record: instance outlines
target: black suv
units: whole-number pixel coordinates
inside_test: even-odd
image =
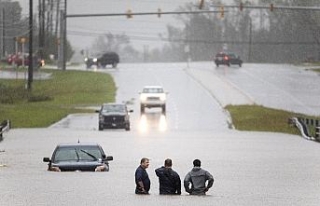
[[[95,111],[99,113],[99,123],[98,127],[100,131],[106,128],[123,128],[127,131],[131,130],[130,129],[130,120],[129,113],[133,112],[133,110],[128,110],[126,104],[110,103],[106,103],[101,106],[101,108],[102,109]]]
[[[106,52],[108,53],[104,53],[101,57],[97,59],[97,63],[99,67],[100,67],[100,66],[104,68],[108,65],[112,65],[113,68],[116,68],[118,63],[119,63],[119,55],[117,53],[113,52]]]
[[[219,67],[219,65],[228,65],[226,66],[235,65],[239,65],[239,67],[241,67],[243,62],[238,55],[237,55],[233,53],[227,53],[221,52],[217,54],[216,55],[214,60],[217,67]]]
[[[104,68],[108,65],[110,65],[114,68],[116,68],[118,63],[119,63],[120,59],[118,54],[114,52],[107,52],[102,55],[103,56],[97,57],[89,57],[85,58],[85,63],[87,68],[89,68],[94,65],[96,65],[99,69],[100,67]]]

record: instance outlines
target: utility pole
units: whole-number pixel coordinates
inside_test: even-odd
[[[64,19],[63,24],[63,34],[62,38],[63,40],[62,44],[63,48],[63,53],[62,60],[63,64],[62,66],[62,70],[66,70],[66,64],[67,48],[66,44],[67,42],[67,17],[66,19],[67,13],[67,0],[65,0],[64,10],[63,21]]]
[[[28,61],[29,59],[28,71],[28,75],[27,88],[30,92],[32,88],[33,76],[33,41],[33,0],[29,0],[29,54]]]
[[[249,45],[248,58],[248,62],[251,62],[251,58],[252,52],[251,53],[252,47],[252,20],[250,16],[249,17]]]
[[[2,6],[1,13],[2,27],[1,38],[2,36],[1,41],[1,57],[4,57],[5,55],[5,8],[3,7]]]
[[[62,70],[66,70],[66,57],[67,49],[66,45],[67,39],[67,30],[66,32],[67,26],[67,17],[66,19],[67,13],[66,15],[67,9],[67,0],[64,0],[64,2],[63,9],[61,9],[60,14],[60,37],[58,41],[59,48],[58,51],[59,51],[58,58],[58,68],[61,68]]]
[[[44,0],[39,0],[39,57],[42,61],[44,59],[44,55],[45,39],[45,4]]]

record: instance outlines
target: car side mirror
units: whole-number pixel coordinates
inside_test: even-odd
[[[131,113],[135,111],[131,109],[130,111],[129,109],[129,113]]]
[[[100,113],[100,110],[95,110],[95,113]]]
[[[44,157],[43,160],[43,162],[50,162],[51,161],[50,158],[46,157]]]
[[[113,160],[113,156],[107,156],[105,159],[108,161],[112,161]]]

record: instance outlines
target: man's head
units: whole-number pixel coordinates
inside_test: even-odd
[[[201,161],[199,159],[195,159],[193,162],[194,167],[201,167]]]
[[[164,165],[166,167],[172,167],[172,160],[168,158],[168,159],[165,160]]]
[[[149,159],[144,157],[144,158],[141,159],[140,164],[144,169],[148,168],[149,166]]]

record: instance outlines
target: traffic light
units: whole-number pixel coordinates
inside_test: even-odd
[[[199,9],[202,9],[204,5],[204,0],[200,0],[199,5]]]
[[[239,9],[241,11],[243,11],[243,4],[244,3],[240,2]]]
[[[127,12],[127,18],[132,18],[132,13],[131,9],[128,9]]]
[[[162,11],[159,7],[158,10],[158,18],[162,17],[161,16],[161,13]]]
[[[270,5],[270,11],[273,12],[274,8],[274,6],[272,2]]]
[[[224,6],[220,6],[220,18],[224,18]]]

